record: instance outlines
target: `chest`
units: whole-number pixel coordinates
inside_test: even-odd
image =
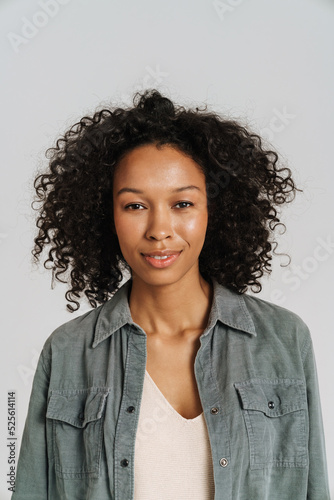
[[[147,360],[146,369],[154,382],[162,394],[176,411],[185,418],[190,419],[197,417],[203,411],[200,399],[194,369],[194,364],[196,355],[200,344],[198,339],[194,340],[181,341],[161,342],[148,337],[147,342]]]

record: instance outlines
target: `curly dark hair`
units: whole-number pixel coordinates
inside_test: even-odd
[[[36,224],[39,229],[32,252],[35,262],[39,261],[44,247],[50,248],[43,267],[52,270],[53,279],[72,285],[64,295],[68,301],[67,308],[72,312],[80,307],[78,300],[84,292],[92,308],[109,299],[119,288],[125,270],[131,274],[131,269],[123,257],[114,227],[112,198],[113,176],[119,160],[129,151],[140,145],[153,144],[159,147],[165,144],[176,148],[196,161],[205,175],[207,192],[208,224],[205,241],[199,259],[199,270],[204,279],[214,278],[220,283],[240,294],[245,293],[250,285],[253,292],[258,293],[263,288],[259,281],[265,272],[271,273],[272,247],[277,248],[275,240],[269,241],[277,225],[285,226],[278,217],[278,205],[292,201],[298,191],[288,167],[277,168],[278,155],[275,151],[263,149],[263,140],[235,120],[225,118],[204,108],[187,109],[174,103],[155,89],[148,89],[134,94],[133,107],[96,110],[92,117],[85,116],[56,141],[56,146],[46,151],[46,157],[50,159],[47,172],[37,175],[33,184],[37,194],[32,204],[40,202]]]

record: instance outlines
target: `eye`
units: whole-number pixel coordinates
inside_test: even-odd
[[[183,201],[178,203],[174,206],[181,205],[188,205],[193,206],[193,203],[189,202],[187,202]],[[187,207],[180,207],[183,208],[189,208]]]
[[[130,204],[124,207],[126,209],[130,209],[128,208],[133,207],[137,206],[135,207],[142,206],[142,205],[137,203],[135,204]]]

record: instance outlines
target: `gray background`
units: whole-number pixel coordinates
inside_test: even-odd
[[[333,144],[333,82],[334,2],[329,0],[229,0],[223,1],[93,0],[3,0],[0,5],[2,84],[0,216],[1,296],[1,333],[4,346],[1,350],[1,391],[2,395],[0,465],[0,499],[8,499],[6,476],[8,470],[6,440],[7,433],[6,392],[12,389],[17,391],[17,437],[22,434],[36,362],[44,341],[56,327],[90,308],[84,302],[79,313],[72,315],[65,310],[64,286],[58,283],[53,291],[50,287],[51,276],[41,268],[35,271],[31,263],[30,252],[34,235],[34,214],[30,208],[33,180],[37,169],[46,165],[45,151],[66,128],[103,103],[130,104],[134,91],[156,87],[180,104],[189,105],[207,103],[212,110],[237,118],[270,141],[293,172],[297,183],[304,191],[282,214],[288,232],[280,237],[278,251],[290,253],[292,260],[290,267],[280,267],[288,262],[285,256],[275,257],[272,276],[263,280],[263,290],[258,296],[294,311],[302,317],[311,330],[317,361],[326,438],[329,472],[334,470],[334,431],[331,417],[334,407],[332,356],[334,345],[332,326],[334,249],[333,213],[334,179],[331,149]],[[334,476],[330,473],[331,488],[334,492]]]

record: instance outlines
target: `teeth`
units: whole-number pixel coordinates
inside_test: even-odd
[[[149,257],[157,259],[159,260],[166,259],[169,257],[167,256],[151,256]]]

